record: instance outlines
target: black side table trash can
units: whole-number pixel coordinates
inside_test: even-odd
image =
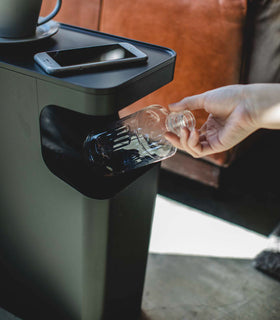
[[[1,155],[0,230],[1,247],[0,258],[0,284],[1,295],[0,306],[23,320],[31,319],[88,320],[115,319],[137,319],[140,312],[152,219],[157,187],[158,165],[146,167],[113,178],[97,176],[93,173],[83,157],[82,144],[90,130],[100,131],[107,124],[118,117],[119,110],[173,80],[175,53],[170,49],[62,24],[57,35],[44,41],[22,45],[0,45],[0,120]],[[36,52],[112,43],[121,41],[130,42],[149,56],[146,64],[113,69],[101,70],[56,77],[47,74],[32,60]]]

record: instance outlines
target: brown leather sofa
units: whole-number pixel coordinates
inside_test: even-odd
[[[55,19],[58,21],[156,44],[174,49],[177,53],[176,69],[173,82],[122,110],[120,116],[126,115],[142,108],[150,104],[161,104],[165,106],[184,97],[222,86],[239,83],[272,82],[278,82],[280,75],[279,69],[280,63],[280,39],[279,35],[280,21],[280,0],[272,0],[150,0],[64,0],[61,11]],[[232,163],[236,157],[246,151],[248,143],[256,143],[256,137],[252,136],[244,142],[228,151],[224,152],[202,159],[195,159],[180,151],[173,157],[163,162],[162,167],[168,170],[218,188],[221,171]],[[195,115],[199,127],[205,120],[208,114],[198,110]],[[49,12],[56,0],[43,2],[42,16]]]

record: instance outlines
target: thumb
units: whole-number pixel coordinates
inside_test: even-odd
[[[190,110],[203,109],[204,104],[204,100],[205,94],[200,94],[198,95],[197,95],[186,97],[180,101],[175,103],[169,104],[168,108],[169,106],[170,111],[174,111],[175,112],[187,109]]]

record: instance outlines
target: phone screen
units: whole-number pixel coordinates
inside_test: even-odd
[[[61,66],[67,66],[83,64],[89,63],[93,63],[123,59],[135,57],[135,55],[117,44],[112,45],[104,46],[99,46],[74,50],[68,50],[57,52],[50,52],[49,55]]]

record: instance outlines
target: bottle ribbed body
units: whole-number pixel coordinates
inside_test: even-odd
[[[186,111],[179,113],[170,113],[163,107],[157,105],[153,105],[133,114],[119,120],[111,124],[111,126],[101,133],[89,134],[85,141],[84,145],[88,159],[93,167],[100,173],[104,175],[116,175],[153,163],[163,160],[170,157],[175,154],[176,148],[169,142],[165,139],[164,135],[167,131],[171,131],[179,136],[182,127],[187,127],[191,130],[195,125],[195,119],[190,111]]]

